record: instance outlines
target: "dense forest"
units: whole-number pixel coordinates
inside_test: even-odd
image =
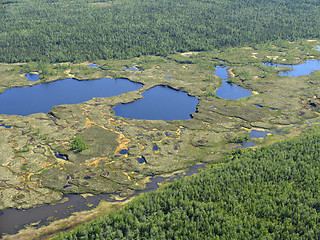
[[[279,0],[275,1],[265,0],[132,0],[74,0],[70,1],[58,0],[0,0],[0,62],[23,62],[30,61],[59,62],[70,61],[74,62],[93,61],[99,59],[120,59],[149,54],[165,56],[170,53],[193,50],[198,51],[216,49],[228,46],[250,45],[280,39],[293,41],[300,38],[320,38],[320,6],[317,0]]]
[[[195,176],[184,178],[158,190],[141,196],[130,203],[123,210],[98,219],[81,227],[72,233],[62,233],[57,239],[218,239],[320,239],[320,128],[312,128],[301,137],[254,150],[235,150],[226,156],[227,162],[214,165]]]

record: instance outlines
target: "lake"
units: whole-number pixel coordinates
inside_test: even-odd
[[[70,78],[48,83],[36,85],[31,87],[24,87],[8,89],[0,95],[0,114],[15,115],[21,115],[23,116],[41,112],[45,113],[50,111],[54,105],[69,104],[75,104],[87,101],[94,97],[108,97],[117,95],[128,92],[137,90],[142,87],[142,84],[133,82],[126,79],[119,79],[101,78],[103,79],[81,81]]]
[[[196,107],[198,103],[198,98],[190,96],[187,93],[175,90],[171,88],[159,86],[150,89],[142,93],[144,98],[131,103],[118,105],[113,108],[115,115],[127,118],[137,119],[154,120],[163,120],[167,121],[174,120],[185,120],[191,118],[191,114],[196,112]]]
[[[277,74],[280,76],[285,76],[298,77],[304,75],[310,75],[313,71],[320,70],[320,60],[307,60],[306,62],[298,65],[286,65],[267,63],[263,63],[263,65],[265,65],[275,67],[286,67],[293,68],[293,70],[284,72]]]

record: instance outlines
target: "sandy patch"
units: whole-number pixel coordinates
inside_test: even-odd
[[[181,53],[181,55],[186,56],[191,55],[195,55],[199,53],[200,52],[183,52],[185,53]]]
[[[68,78],[75,78],[75,75],[71,74],[70,75],[71,69],[69,69],[63,72],[67,75]]]
[[[278,59],[279,56],[267,56],[267,58],[275,60]]]

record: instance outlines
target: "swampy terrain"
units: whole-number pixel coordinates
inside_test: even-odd
[[[155,56],[145,56],[123,60],[106,60],[96,61],[93,66],[87,62],[78,64],[70,63],[42,64],[35,63],[15,64],[0,64],[1,92],[5,93],[9,89],[34,86],[71,78],[79,81],[108,78],[113,79],[125,78],[135,83],[139,83],[139,87],[111,97],[92,96],[90,100],[76,104],[58,105],[47,111],[30,114],[9,113],[0,115],[0,176],[0,210],[5,211],[10,208],[25,209],[47,204],[57,204],[67,194],[112,194],[116,192],[118,197],[126,197],[146,188],[150,176],[167,174],[186,169],[198,163],[213,163],[221,161],[224,153],[230,149],[238,147],[247,139],[250,131],[267,131],[289,127],[316,120],[319,116],[320,65],[312,72],[298,77],[278,76],[279,73],[292,70],[288,65],[298,65],[310,60],[320,60],[319,40],[302,40],[297,42],[282,41],[249,47],[229,48],[219,51],[193,52],[172,54],[165,57]],[[160,86],[168,89],[186,93],[191,97],[197,98],[196,109],[189,110],[188,117],[165,120],[116,116],[115,109],[122,104],[138,103],[141,99],[146,98],[145,93]],[[215,93],[223,85],[223,81],[246,90],[249,94],[232,99],[226,99]],[[274,142],[294,135],[291,130],[281,134],[257,135],[257,138],[250,136],[257,146]],[[25,77],[29,73],[36,73],[41,77],[35,81],[30,81]],[[226,67],[227,79],[217,76],[216,71]],[[76,141],[81,142],[81,147],[74,147]],[[4,100],[0,105],[7,105]],[[5,228],[2,233],[9,233]],[[61,92],[56,90],[57,96]],[[44,101],[39,97],[37,101]]]

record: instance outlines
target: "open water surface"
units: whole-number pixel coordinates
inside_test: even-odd
[[[115,115],[127,118],[137,119],[154,120],[163,120],[167,121],[174,120],[185,120],[191,118],[191,114],[196,112],[196,107],[198,103],[198,98],[190,96],[187,93],[175,90],[171,88],[158,86],[160,87],[155,87],[148,90],[141,94],[145,97],[132,103],[124,104],[120,104],[113,108]]]
[[[38,81],[40,77],[40,75],[33,73],[29,73],[25,74],[25,77],[30,81]]]
[[[30,87],[24,87],[8,89],[0,95],[0,114],[15,115],[23,115],[23,116],[42,112],[44,113],[49,112],[52,107],[56,105],[81,103],[89,100],[93,97],[108,97],[117,95],[131,91],[135,91],[142,87],[142,84],[133,82],[126,79],[116,79],[104,78],[95,80],[83,81],[68,78],[68,79],[37,85]]]
[[[228,78],[228,76],[227,67],[221,67],[217,66],[218,69],[216,70],[215,75],[223,79],[222,85],[221,87],[217,89],[216,94],[217,96],[222,98],[231,100],[235,100],[246,97],[250,96],[252,92],[243,88],[227,82]]]
[[[280,76],[286,76],[297,77],[305,75],[310,75],[313,71],[320,70],[320,60],[307,60],[306,62],[298,65],[286,65],[267,63],[263,63],[263,65],[265,65],[275,67],[286,67],[293,68],[293,70],[284,72],[277,74]]]

